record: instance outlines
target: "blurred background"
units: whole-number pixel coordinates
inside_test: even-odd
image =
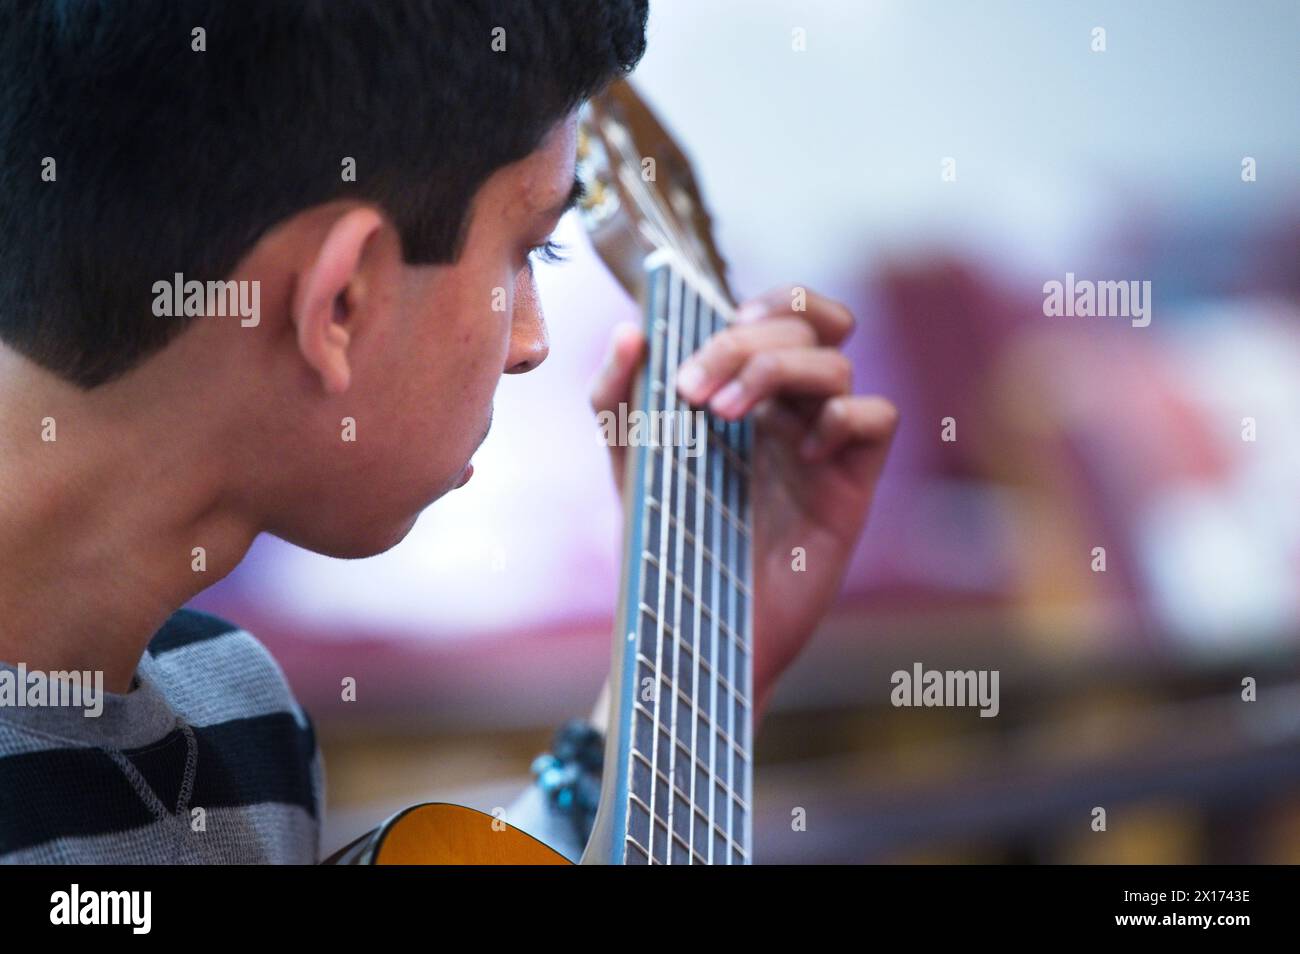
[[[656,0],[647,55],[633,80],[692,157],[740,294],[798,281],[852,305],[861,323],[850,344],[860,391],[887,394],[903,412],[900,436],[838,606],[778,690],[757,742],[755,843],[758,862],[1300,862],[1300,129],[1299,6],[1293,2],[960,2],[956,0]],[[535,373],[502,379],[491,436],[475,459],[475,479],[430,509],[401,546],[369,561],[333,561],[263,537],[241,568],[194,604],[238,621],[269,645],[316,723],[327,763],[327,854],[409,802],[450,799],[487,810],[508,804],[529,781],[528,765],[564,719],[588,714],[608,669],[622,517],[585,395],[614,323],[637,315],[572,220],[559,233],[571,261],[539,270],[552,338],[551,358]],[[1000,714],[890,706],[891,673],[913,668],[1000,670]],[[1044,316],[1043,283],[1077,279],[1152,282],[1152,322]],[[1107,808],[1107,833],[1091,831],[1093,806]],[[357,678],[357,702],[341,701],[343,677]],[[1244,679],[1257,681],[1257,702],[1242,701]],[[807,830],[791,830],[793,809],[806,810]],[[1105,547],[1106,571],[1094,572],[1094,547]],[[955,420],[956,441],[941,440],[944,418]]]

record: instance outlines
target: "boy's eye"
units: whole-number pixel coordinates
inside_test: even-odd
[[[532,247],[529,251],[529,259],[538,260],[550,264],[555,264],[567,261],[567,257],[563,254],[565,250],[564,246],[548,239],[543,243]]]

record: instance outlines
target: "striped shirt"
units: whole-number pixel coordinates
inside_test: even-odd
[[[312,723],[294,698],[277,663],[252,635],[216,617],[182,609],[151,639],[128,694],[104,693],[102,714],[88,719],[81,708],[0,706],[0,863],[312,863],[319,859],[324,773]]]

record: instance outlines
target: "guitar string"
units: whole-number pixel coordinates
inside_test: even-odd
[[[673,624],[674,636],[669,688],[670,711],[668,732],[670,741],[669,756],[667,821],[669,836],[666,847],[666,862],[673,864],[677,792],[677,770],[679,695],[678,675],[679,671],[682,627],[683,576],[682,565],[685,536],[683,532],[686,500],[685,454],[676,448],[674,441],[670,440],[667,445],[676,451],[675,475],[679,481],[674,505],[677,517],[674,529],[674,591]],[[688,310],[686,303],[687,289],[683,277],[674,274],[677,306],[674,310],[674,319],[678,325],[678,346],[674,355],[678,367],[687,352],[691,331],[685,320]],[[675,370],[673,386],[665,392],[665,406],[670,405],[674,417],[681,411],[682,403],[675,392]],[[666,415],[661,420],[661,425],[671,419]]]
[[[691,760],[689,858],[692,864],[697,856],[711,863],[714,838],[713,790],[715,786],[713,759],[716,752],[716,731],[710,730],[709,781],[710,797],[705,830],[708,840],[702,855],[695,845],[696,818],[700,800],[696,782],[700,774],[699,767],[702,763],[698,749],[701,690],[700,676],[703,665],[700,649],[700,629],[704,599],[702,582],[705,547],[707,543],[704,524],[708,503],[705,490],[708,486],[709,461],[708,418],[701,413],[705,423],[702,431],[693,431],[700,451],[696,459],[696,504],[694,518],[695,559],[694,580],[693,657],[692,675],[690,749]],[[693,292],[689,310],[691,329],[689,338],[692,354],[698,351],[714,332],[712,310],[701,295]],[[711,654],[708,678],[709,717],[711,726],[715,724],[713,705],[717,684],[716,657]],[[716,584],[712,590],[712,599],[717,600]],[[684,405],[685,414],[692,415],[689,406]],[[688,419],[683,417],[684,427]],[[716,576],[717,568],[711,570]]]
[[[714,605],[711,615],[710,680],[709,716],[711,721],[709,752],[708,842],[708,864],[714,863],[716,813],[717,767],[717,701],[719,684],[718,651],[719,619],[715,607],[719,599],[720,569],[716,560],[711,562],[712,585],[711,592]],[[714,463],[710,478],[709,457],[710,437],[713,426],[711,418],[706,420],[703,438],[704,443],[705,477],[702,487],[714,486],[717,500],[717,477],[720,465],[725,464],[725,457],[719,456]],[[718,313],[701,300],[701,308],[708,311],[707,333],[701,337],[701,345],[718,332]],[[713,528],[712,551],[719,554],[717,536],[719,530],[720,512],[713,507]],[[697,539],[704,540],[706,532],[698,535]]]
[[[734,638],[728,640],[728,683],[731,689],[727,701],[727,731],[730,738],[735,739],[734,724],[735,694],[734,669]],[[726,771],[728,792],[735,793],[734,767],[735,761],[734,752],[728,752]],[[726,829],[734,837],[734,798],[729,796],[727,800]],[[734,611],[736,599],[736,592],[729,593],[727,609],[728,625],[734,634]],[[731,504],[731,492],[734,488],[734,474],[726,474],[724,478],[724,502]],[[729,526],[727,530],[728,538],[726,552],[730,560],[735,560],[735,533]],[[726,864],[732,864],[734,854],[732,845],[728,844],[726,850]],[[724,440],[730,437],[734,425],[729,422],[724,425]]]
[[[740,517],[750,528],[749,544],[741,555],[743,566],[740,574],[749,590],[748,594],[742,594],[747,609],[739,623],[746,642],[738,648],[742,655],[743,671],[740,689],[744,698],[744,727],[742,744],[747,757],[746,770],[742,793],[746,810],[740,837],[747,861],[752,859],[752,823],[753,819],[752,784],[753,684],[753,663],[752,603],[753,539],[752,484],[746,475],[738,485],[738,497],[742,497]],[[741,452],[745,460],[752,461],[755,423],[750,419],[741,422]]]
[[[667,518],[671,501],[679,490],[673,486],[672,475],[673,449],[670,445],[662,450],[661,507],[661,524],[659,554],[659,584],[657,601],[656,646],[654,673],[656,684],[654,699],[653,738],[652,744],[649,841],[650,863],[654,863],[654,850],[659,760],[658,755],[659,739],[662,729],[662,691],[663,645],[668,566],[667,553],[671,523]],[[680,288],[675,277],[669,269],[667,277],[669,292],[665,349],[663,403],[666,407],[668,396],[675,385],[678,344],[678,314]],[[664,853],[666,859],[671,857],[671,815],[665,821],[667,836]]]
[[[682,745],[680,738],[682,713],[679,700],[683,694],[680,684],[684,587],[683,561],[685,553],[688,493],[688,461],[684,447],[677,449],[675,474],[678,479],[675,498],[676,522],[673,528],[674,544],[674,578],[673,660],[668,682],[671,709],[668,732],[671,741],[669,754],[666,861],[672,865],[676,851],[675,838],[685,844],[687,864],[694,861],[695,767],[698,757],[695,739],[698,714],[698,679],[699,563],[703,553],[696,554],[694,599],[686,611],[693,612],[693,681],[691,697],[691,730],[687,745]],[[673,309],[672,320],[678,324],[678,344],[674,356],[677,366],[694,352],[698,335],[698,298],[683,276],[674,273],[677,307]],[[660,440],[666,436],[675,444],[682,432],[665,435],[662,430],[684,420],[690,408],[676,393],[675,371],[672,386],[665,390],[665,405],[671,402],[672,417],[665,414],[661,421]],[[683,835],[676,832],[678,789],[688,793],[687,830]],[[685,749],[689,757],[691,779],[689,785],[679,785],[678,746]],[[697,495],[696,518],[703,499]]]
[[[693,520],[694,554],[694,567],[687,567],[688,572],[693,571],[693,590],[691,699],[689,744],[690,762],[688,858],[693,865],[696,857],[702,857],[695,844],[696,818],[699,802],[697,789],[698,767],[701,763],[698,750],[701,659],[700,650],[700,628],[703,606],[702,574],[705,541],[702,533],[703,513],[707,500],[705,493],[707,468],[707,430],[701,450],[695,461],[695,513],[686,516]],[[686,337],[691,355],[698,351],[704,338],[704,301],[691,286],[690,303],[684,310],[690,327]],[[682,402],[682,426],[687,428],[692,412],[688,404]],[[709,844],[712,844],[712,820],[709,818]],[[687,524],[683,521],[683,532]]]
[[[677,809],[675,804],[677,800],[678,696],[677,674],[680,656],[683,589],[681,567],[684,542],[681,517],[684,512],[687,488],[682,476],[684,455],[674,443],[670,442],[674,457],[672,471],[675,486],[673,506],[668,513],[675,513],[678,518],[671,531],[673,569],[673,649],[668,691],[669,713],[667,731],[669,746],[666,822],[668,836],[665,846],[665,862],[670,865],[674,863]],[[676,394],[676,373],[680,366],[687,343],[686,329],[684,324],[686,288],[684,278],[673,269],[673,297],[672,320],[676,327],[677,341],[673,357],[673,377],[665,391],[665,410],[676,413],[680,404]],[[659,690],[663,691],[663,676],[661,672]]]
[[[665,864],[673,864],[675,776],[677,740],[675,728],[677,705],[675,671],[681,631],[680,617],[682,589],[680,567],[681,538],[680,518],[676,524],[672,524],[670,532],[672,554],[675,559],[673,570],[673,674],[670,678],[668,729],[669,742],[665,823],[668,834],[665,845]],[[672,272],[671,321],[675,327],[677,340],[672,356],[673,373],[664,391],[664,409],[676,410],[675,386],[677,369],[680,364],[684,337],[682,323],[682,299],[684,284],[680,276]],[[675,482],[673,504],[664,515],[667,520],[675,509],[680,517],[685,493],[685,484],[677,479],[680,472],[681,455],[676,453],[675,447],[670,441],[665,448],[673,454],[673,464],[670,472]],[[661,667],[657,689],[662,693],[664,674]]]
[[[679,419],[686,407],[676,394],[676,370],[691,351],[695,332],[692,309],[689,303],[693,297],[683,278],[673,270],[669,320],[676,331],[676,346],[671,351],[671,374],[665,382],[663,405],[664,414],[660,417],[657,436],[666,453],[675,453],[675,465],[668,468],[674,488],[671,505],[663,509],[662,516],[670,522],[670,536],[673,552],[673,644],[671,668],[668,674],[668,703],[670,707],[667,731],[669,742],[665,823],[667,834],[664,850],[665,863],[672,865],[676,851],[675,838],[683,838],[676,831],[678,791],[679,699],[681,688],[679,684],[683,599],[683,566],[687,488],[684,450],[676,447],[676,434],[663,431]],[[693,824],[684,832],[688,863],[693,859]],[[663,693],[664,675],[661,664],[656,675],[656,691]],[[693,819],[694,800],[692,796],[687,815]],[[693,744],[688,749],[693,764],[695,754]],[[676,522],[670,520],[675,510]]]
[[[736,727],[735,723],[737,704],[744,705],[740,700],[736,679],[736,639],[728,640],[728,679],[732,693],[728,708],[728,733],[731,738],[736,739]],[[732,473],[728,490],[728,501],[733,513],[739,513],[739,473]],[[737,603],[742,594],[737,590],[732,592],[728,605],[728,614],[731,633],[737,633],[736,625],[743,625],[742,621],[737,619]],[[734,439],[734,447],[739,451],[743,450],[743,422],[732,422],[727,425],[729,437]],[[733,526],[728,526],[729,544],[729,557],[739,565],[737,529]],[[735,818],[735,801],[733,797],[728,798],[727,829],[734,841],[736,835]],[[728,788],[733,794],[736,790],[735,767],[736,761],[733,753],[729,753],[728,768]],[[733,846],[728,845],[728,864],[734,863],[735,853]],[[748,738],[741,742],[748,754]]]
[[[681,618],[684,577],[680,569],[686,545],[685,522],[687,490],[685,474],[685,448],[677,447],[675,441],[671,441],[676,454],[676,464],[673,470],[677,477],[676,524],[673,528],[673,572],[677,578],[672,587],[673,609],[672,670],[668,677],[669,714],[668,719],[668,737],[673,743],[668,748],[668,864],[672,864],[675,847],[671,835],[676,834],[677,816],[677,748],[681,742],[677,729],[677,719],[681,710],[680,687],[677,683],[677,675],[681,670]],[[677,369],[690,349],[690,326],[686,324],[688,288],[684,278],[675,273],[673,277],[678,287],[676,311],[672,313],[677,323]],[[681,399],[677,396],[676,381],[664,398],[671,408],[673,418],[681,414]],[[665,414],[660,424],[670,420]],[[686,859],[690,862],[689,850]]]
[[[695,847],[695,815],[699,802],[696,783],[698,776],[696,768],[700,763],[698,744],[701,657],[700,652],[700,634],[703,561],[705,540],[704,523],[707,498],[703,490],[708,487],[708,432],[706,424],[700,453],[696,463],[696,480],[697,492],[694,519],[695,556],[694,577],[694,612],[692,634],[692,654],[691,728],[688,748],[691,756],[690,823],[687,842],[689,862],[700,856]],[[688,285],[683,313],[687,322],[682,335],[684,343],[683,356],[696,352],[715,331],[713,310]],[[709,761],[709,806],[706,814],[708,839],[704,857],[712,864],[714,843],[716,767],[716,731],[711,731]],[[709,716],[712,724],[716,724],[717,659],[716,650],[711,655],[709,699]],[[715,647],[718,627],[716,614],[711,614]],[[679,408],[686,414],[691,413],[688,406],[678,401]],[[679,666],[674,665],[674,690]],[[715,564],[712,570],[716,578],[719,570]],[[712,591],[717,599],[716,585]],[[679,527],[684,529],[684,520]]]
[[[715,522],[718,535],[715,541],[721,564],[729,566],[734,560],[734,554],[729,547],[730,536],[724,537],[731,526],[731,520],[724,521],[727,489],[736,469],[727,465],[724,453],[724,466],[720,467],[716,479],[716,501],[718,512]],[[732,782],[730,773],[734,757],[732,745],[734,740],[728,727],[727,737],[730,743],[725,747],[726,765],[724,769],[728,794],[727,801],[728,809],[731,803]],[[722,647],[722,636],[727,635],[726,644],[730,646],[733,636],[724,633],[722,626],[724,614],[720,611],[716,614],[719,630],[719,652],[716,658],[716,669],[721,683],[723,670]],[[727,832],[727,841],[723,844],[724,858],[714,860],[729,863],[734,832],[727,826],[726,817],[723,813],[718,826]],[[729,680],[726,687],[719,690],[720,703],[730,711],[733,687]],[[733,604],[736,591],[733,583],[729,579],[725,592],[720,593],[720,598],[726,600],[728,611]],[[728,425],[726,421],[718,419],[717,438],[724,447]],[[728,725],[715,707],[715,723],[720,726]],[[726,625],[730,628],[730,618]]]
[[[651,364],[649,378],[653,385],[661,379],[667,358],[665,354],[667,325],[664,319],[667,309],[665,292],[666,269],[657,269],[649,278],[651,285],[649,289],[650,317],[648,330],[651,344]],[[630,822],[633,803],[629,800],[625,816],[628,822],[625,828],[630,840],[646,853],[646,865],[653,864],[655,758],[658,730],[656,710],[655,721],[650,727],[651,741],[650,757],[652,766],[648,776],[650,789],[637,795],[644,794],[648,811],[647,844],[643,847],[632,838]],[[633,733],[630,751],[635,749],[635,720],[642,717],[635,712],[635,700],[641,691],[638,663],[634,660],[632,667],[634,678],[633,692],[628,711],[629,732]],[[646,467],[642,491],[644,500],[653,498],[655,460],[651,454],[650,465]],[[646,634],[641,619],[642,614],[638,610],[636,627],[634,633],[637,655],[645,658],[647,647],[642,644]],[[641,566],[641,585],[637,598],[643,605],[648,574],[643,555],[640,560]],[[634,787],[632,774],[635,758],[629,753],[628,776],[629,791]],[[643,528],[649,529],[649,508],[645,507],[641,516]],[[647,404],[653,412],[657,399],[652,395]],[[661,575],[659,586],[662,594],[663,580]],[[624,861],[628,857],[624,849]],[[657,600],[656,609],[661,607]]]
[[[695,841],[696,821],[695,816],[698,804],[696,785],[697,781],[700,684],[700,629],[702,609],[703,550],[701,533],[702,509],[706,501],[703,493],[697,489],[694,537],[694,590],[692,632],[692,671],[690,745],[690,804],[688,838],[688,860],[693,864],[696,856]],[[692,328],[690,338],[692,355],[699,350],[702,324],[701,313],[702,302],[697,295],[692,294],[692,304],[689,310]],[[697,486],[702,488],[707,460],[707,440],[695,459]],[[694,412],[686,405],[684,416],[680,418],[682,440],[684,444],[691,439]]]
[[[726,601],[727,635],[726,648],[727,691],[725,701],[727,711],[726,720],[718,719],[719,724],[725,724],[728,738],[743,746],[743,741],[736,739],[735,708],[737,700],[737,688],[735,680],[736,618],[737,601],[740,596],[740,589],[732,583],[727,590]],[[735,774],[736,754],[733,748],[728,748],[725,770],[727,792],[725,826],[729,839],[725,847],[725,864],[733,864],[735,859],[736,834],[734,824],[736,781]],[[721,492],[718,497],[720,508],[729,508],[734,515],[737,483],[744,476],[735,468],[724,468],[721,475]],[[739,541],[737,527],[733,521],[728,520],[725,527],[726,541],[720,548],[724,561],[733,572],[739,560],[737,549]],[[741,423],[737,422],[721,421],[719,440],[724,447],[734,447],[732,439]],[[723,667],[719,659],[719,671]]]

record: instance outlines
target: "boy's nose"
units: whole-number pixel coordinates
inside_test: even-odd
[[[512,319],[510,348],[504,373],[515,374],[525,373],[534,369],[544,361],[549,353],[549,344],[545,322],[535,284],[530,273],[525,272],[517,283]]]

